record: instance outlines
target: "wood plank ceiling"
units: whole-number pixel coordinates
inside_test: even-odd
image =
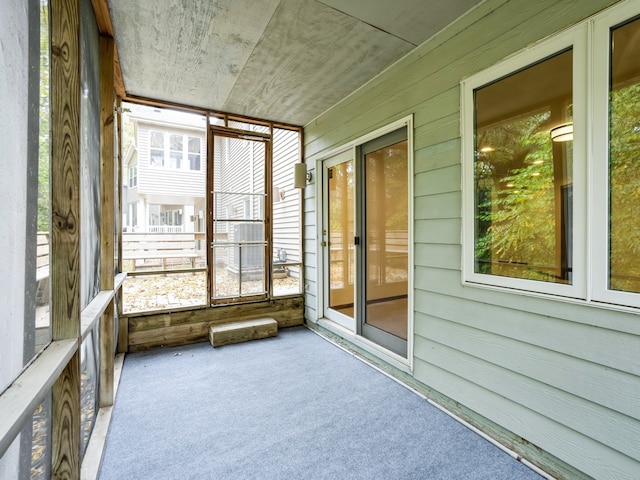
[[[108,0],[126,95],[155,99],[304,126],[482,0],[161,0],[134,2],[130,0]]]

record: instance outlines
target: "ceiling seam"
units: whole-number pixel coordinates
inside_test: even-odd
[[[403,41],[413,46],[415,49],[418,45],[408,40],[383,29],[361,19],[347,13],[332,6],[327,4],[320,0],[315,0],[316,2],[321,4],[328,8],[329,8],[341,14],[349,17],[359,22],[367,25],[381,32]]]
[[[258,46],[264,37],[265,33],[268,29],[273,20],[282,4],[282,0],[280,0],[277,5],[273,10],[273,12],[269,20],[266,24],[259,39],[255,43],[251,53],[247,56],[245,61],[241,68],[237,71],[241,72],[236,77],[232,87],[229,90],[226,98],[224,99],[223,106],[226,106],[237,84],[238,78],[253,55]]]

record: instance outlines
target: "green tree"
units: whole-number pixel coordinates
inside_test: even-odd
[[[40,8],[40,75],[39,98],[40,105],[39,110],[39,125],[38,188],[38,210],[37,227],[38,231],[49,232],[50,216],[50,103],[49,90],[50,86],[49,25],[48,4],[47,0],[42,0]]]
[[[609,181],[610,195],[610,288],[625,291],[640,292],[640,87],[640,83],[611,91],[610,99],[610,124],[609,163],[610,175]]]
[[[556,227],[553,149],[548,130],[549,112],[544,112],[496,126],[481,133],[478,138],[478,145],[490,145],[494,149],[484,152],[478,151],[475,166],[475,173],[477,189],[476,216],[477,223],[475,252],[479,267],[478,272],[532,279],[548,280],[556,262]]]

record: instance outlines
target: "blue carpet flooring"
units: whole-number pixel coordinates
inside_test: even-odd
[[[213,349],[208,343],[127,355],[125,361],[99,478],[103,480],[142,479],[429,479],[541,479],[538,475],[409,390],[305,328],[281,329],[278,337]]]

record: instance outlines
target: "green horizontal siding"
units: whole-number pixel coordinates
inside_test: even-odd
[[[584,19],[615,2],[608,0],[588,0],[564,1],[488,0],[442,31],[393,66],[305,127],[306,162],[314,164],[330,151],[411,113],[414,118],[414,373],[414,379],[476,413],[537,447],[590,476],[606,479],[637,478],[640,467],[640,344],[640,321],[638,315],[559,299],[534,297],[461,284],[461,202],[460,81],[534,43]],[[312,283],[307,294],[307,314],[315,320],[317,304],[315,278],[322,266],[315,264],[316,233],[315,188],[306,190],[305,213],[305,246],[308,278]],[[538,459],[563,476],[572,470],[552,465],[548,457],[541,453]]]

